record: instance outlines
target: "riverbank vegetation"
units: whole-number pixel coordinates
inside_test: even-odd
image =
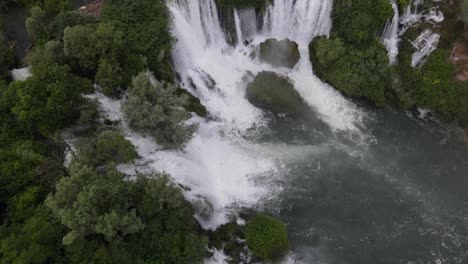
[[[330,39],[322,38],[314,40],[310,45],[311,60],[314,65],[314,69],[318,76],[345,94],[370,101],[377,105],[392,104],[403,108],[420,107],[429,109],[449,120],[465,118],[468,108],[468,90],[467,85],[455,80],[455,67],[447,62],[451,51],[451,46],[455,39],[462,37],[462,25],[457,20],[460,2],[456,0],[453,5],[442,4],[442,8],[447,17],[442,25],[441,40],[439,46],[439,50],[433,53],[421,67],[411,67],[412,45],[405,39],[400,45],[400,52],[397,65],[389,65],[386,49],[378,38],[385,25],[386,21],[394,15],[389,1],[352,0],[354,1],[335,1],[332,33]],[[409,3],[399,1],[400,9]],[[411,30],[406,34],[412,34]]]

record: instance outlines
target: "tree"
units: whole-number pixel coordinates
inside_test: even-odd
[[[1,264],[32,264],[55,263],[61,263],[63,256],[61,249],[61,239],[63,235],[64,229],[50,214],[50,210],[42,205],[36,208],[34,214],[23,223],[16,223],[0,231],[0,254],[2,257],[0,261]]]
[[[311,42],[310,49],[310,54],[317,74],[336,88],[348,95],[365,98],[379,105],[385,104],[385,91],[389,83],[389,75],[390,71],[388,57],[385,48],[379,43],[375,41],[365,49],[357,49],[344,43],[341,38],[330,38],[332,39],[320,38]]]
[[[55,64],[50,54],[43,50],[38,50],[30,58],[33,63],[33,76],[24,82],[16,82],[12,84],[17,92],[18,100],[12,111],[22,123],[34,129],[37,128],[41,133],[46,134],[69,125],[79,118],[80,111],[86,101],[81,94],[92,89],[92,85],[89,81],[71,74],[70,66],[62,66]]]
[[[30,16],[26,21],[26,25],[27,31],[30,36],[33,40],[37,42],[42,43],[46,41],[48,37],[47,34],[47,30],[48,20],[46,16],[46,12],[41,8],[38,6],[34,6],[30,11],[31,15]]]
[[[122,174],[110,165],[105,173],[99,174],[89,167],[77,165],[70,170],[70,177],[64,178],[57,184],[57,192],[46,199],[46,204],[57,218],[68,228],[69,233],[62,239],[70,255],[70,263],[87,263],[91,262],[100,263],[197,263],[201,261],[204,255],[205,239],[196,233],[194,227],[193,209],[183,196],[181,190],[171,183],[166,175],[139,176],[135,181],[125,181]]]
[[[102,23],[96,26],[92,24],[82,25],[78,25],[73,27],[69,27],[65,29],[63,38],[65,55],[71,58],[77,59],[81,67],[86,70],[94,72],[97,68],[101,58],[117,61],[120,56],[122,56],[121,51],[123,51],[123,33],[115,29],[112,25]]]
[[[132,84],[128,91],[128,100],[124,102],[123,109],[130,126],[136,130],[144,134],[153,136],[159,144],[167,148],[177,148],[182,147],[189,141],[195,130],[195,126],[183,124],[191,116],[184,108],[188,103],[188,97],[184,95],[177,95],[177,87],[171,84],[157,81],[152,84],[146,73],[141,73],[133,79]]]
[[[104,165],[110,162],[117,163],[115,164],[127,163],[135,159],[137,155],[135,147],[118,132],[110,130],[106,130],[100,133],[99,133],[96,139],[92,138],[85,138],[78,140],[76,145],[78,150],[77,162],[95,167],[100,165]]]
[[[288,239],[285,225],[276,219],[263,215],[257,215],[247,223],[245,231],[247,244],[249,248],[253,253],[255,255],[263,259],[269,259],[280,256],[288,250]]]
[[[136,233],[145,227],[141,220],[136,214],[136,210],[132,208],[128,202],[128,191],[121,175],[116,171],[113,168],[104,175],[97,175],[95,171],[88,167],[79,167],[77,166],[70,171],[71,177],[63,178],[57,185],[57,192],[47,198],[46,204],[60,221],[64,225],[70,230],[63,239],[63,243],[66,245],[72,244],[76,239],[85,237],[92,234],[101,235],[109,242],[132,233]]]
[[[154,71],[159,78],[166,81],[173,81],[173,75],[169,63],[172,46],[174,39],[171,33],[171,18],[170,13],[164,1],[142,0],[106,0],[101,16],[101,20],[105,23],[109,23],[115,26],[116,29],[124,33],[124,38],[125,46],[132,55],[146,57],[147,64],[150,70]],[[133,64],[129,64],[132,65],[130,71],[136,73],[142,70],[141,68],[134,70]]]
[[[95,79],[102,89],[103,93],[107,96],[112,97],[118,97],[118,89],[123,82],[123,75],[121,67],[117,61],[111,61],[107,59],[101,59]]]

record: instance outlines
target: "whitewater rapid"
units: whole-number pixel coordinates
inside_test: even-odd
[[[322,210],[340,210],[340,196],[344,190],[366,199],[364,203],[350,195],[343,202],[347,207],[385,213],[386,207],[393,208],[395,202],[385,203],[380,194],[394,186],[373,190],[373,177],[382,174],[397,185],[401,174],[404,179],[413,172],[404,170],[406,163],[423,162],[419,146],[433,146],[424,140],[420,141],[421,128],[411,126],[406,130],[401,129],[401,120],[391,112],[377,119],[383,122],[375,126],[367,125],[375,113],[364,111],[314,75],[307,46],[314,37],[330,35],[331,26],[332,0],[275,0],[274,5],[267,8],[263,17],[257,16],[254,9],[237,9],[233,11],[232,29],[235,36],[234,43],[228,40],[219,10],[213,0],[166,0],[173,19],[173,33],[177,40],[172,53],[174,68],[177,73],[179,85],[200,99],[210,114],[206,119],[195,115],[187,122],[198,124],[198,129],[193,138],[183,150],[165,150],[152,139],[140,135],[129,128],[121,111],[121,101],[108,98],[99,93],[94,96],[101,104],[107,119],[120,122],[125,137],[136,146],[140,158],[135,164],[118,167],[128,175],[140,172],[167,171],[184,190],[185,197],[198,209],[195,216],[204,229],[212,230],[227,222],[235,220],[242,224],[238,214],[244,208],[269,211],[271,203],[278,205],[283,194],[287,194],[286,206],[273,206],[275,210],[290,211],[282,214],[291,217],[286,219],[294,230],[291,234],[296,240],[312,238],[321,223],[310,224],[314,219],[337,222],[339,228],[335,231],[340,238],[342,226],[349,226],[349,222],[338,215],[337,219],[322,217],[315,204],[326,205]],[[286,117],[275,118],[250,104],[245,97],[245,87],[259,71],[273,71],[289,78],[309,106],[314,117],[291,121]],[[301,59],[293,69],[272,67],[251,56],[263,40],[271,38],[288,38],[298,43]],[[320,248],[303,243],[293,251],[303,258],[305,263],[321,263]],[[223,251],[212,249],[214,256],[205,263],[219,264],[229,262]],[[355,140],[375,133],[384,144],[367,145]],[[332,195],[322,197],[311,195],[321,187]],[[428,168],[427,175],[438,162],[429,161],[417,169]],[[292,252],[283,263],[301,263]],[[375,200],[376,207],[361,207]],[[353,188],[366,179],[371,183],[363,182],[363,188]],[[374,219],[361,225],[374,225]],[[387,119],[392,126],[382,127]],[[404,154],[416,152],[415,157]],[[356,177],[356,182],[346,181]],[[350,190],[345,187],[352,182]],[[428,151],[435,153],[446,153],[439,151]],[[356,244],[350,240],[349,246]]]
[[[141,159],[132,167],[119,167],[127,173],[162,171],[168,172],[185,190],[186,198],[194,204],[197,210],[196,217],[204,229],[215,229],[221,225],[236,219],[239,208],[261,208],[263,204],[278,196],[284,187],[277,183],[288,174],[286,163],[302,159],[306,156],[320,151],[327,146],[299,145],[283,143],[266,143],[256,140],[262,132],[269,131],[269,115],[250,104],[245,97],[245,87],[259,71],[268,70],[288,77],[309,106],[332,133],[361,134],[366,114],[330,86],[324,83],[314,75],[309,57],[308,45],[315,36],[329,36],[331,26],[332,0],[277,0],[266,11],[260,22],[253,9],[239,9],[234,12],[234,28],[237,39],[236,45],[229,45],[222,27],[220,16],[214,0],[168,0],[167,4],[173,18],[173,33],[177,40],[172,55],[175,70],[180,77],[180,86],[199,98],[210,114],[209,118],[205,119],[195,116],[187,122],[198,124],[199,128],[192,139],[183,150],[164,150],[153,139],[142,136],[128,128],[122,115],[119,102],[104,97],[100,94],[96,95],[110,120],[121,121],[125,135],[136,147]],[[288,38],[299,43],[301,59],[294,69],[274,68],[250,56],[263,40],[271,38]]]
[[[275,195],[282,188],[273,184],[275,177],[281,177],[282,161],[265,146],[252,140],[257,132],[267,128],[268,122],[264,112],[250,104],[245,97],[245,86],[261,70],[270,70],[289,77],[306,102],[318,113],[323,121],[334,131],[350,131],[359,132],[359,127],[365,114],[331,87],[318,79],[313,73],[307,46],[315,36],[328,36],[331,26],[332,0],[301,1],[277,0],[266,11],[261,24],[253,9],[240,9],[234,11],[237,44],[233,46],[228,43],[221,25],[218,10],[213,0],[168,0],[168,6],[174,20],[173,33],[178,40],[172,53],[175,69],[181,77],[181,86],[199,98],[211,115],[210,121],[201,120],[199,131],[183,152],[161,151],[155,153],[151,156],[155,168],[167,171],[180,183],[189,187],[188,198],[197,203],[209,203],[214,213],[208,218],[199,214],[198,218],[205,228],[212,229],[228,221],[235,208],[241,206],[256,206],[261,201]],[[276,69],[251,58],[251,54],[262,41],[272,37],[280,39],[288,38],[297,42],[300,46],[301,60],[293,70],[282,68]]]

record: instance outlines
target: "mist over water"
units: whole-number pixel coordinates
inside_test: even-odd
[[[330,17],[333,5],[331,0],[275,0],[261,18],[253,9],[241,9],[233,11],[236,44],[229,44],[222,26],[219,9],[213,0],[166,0],[173,17],[173,33],[178,40],[172,53],[175,69],[180,76],[180,85],[199,98],[211,115],[205,120],[194,116],[189,122],[199,123],[199,131],[183,151],[161,150],[155,142],[128,131],[127,136],[136,146],[142,159],[140,166],[169,172],[175,181],[186,187],[186,196],[198,209],[197,218],[205,229],[214,229],[234,218],[243,208],[264,211],[277,216],[288,225],[293,251],[284,262],[290,263],[343,263],[358,264],[461,263],[467,247],[466,219],[468,152],[456,138],[456,131],[429,118],[424,119],[415,114],[385,109],[376,109],[346,98],[314,75],[307,46],[314,37],[329,34],[332,26]],[[246,86],[259,71],[273,71],[290,79],[310,108],[301,116],[273,115],[251,105],[245,97]],[[271,37],[280,39],[287,38],[298,42],[301,58],[294,69],[274,68],[251,57],[261,42]],[[220,252],[209,263],[224,263],[226,257]]]

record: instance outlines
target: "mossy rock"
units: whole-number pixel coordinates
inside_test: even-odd
[[[271,111],[271,112],[276,113],[298,114],[304,111],[306,107],[302,98],[294,88],[293,84],[291,84],[287,78],[280,76],[274,72],[262,71],[255,77],[254,81],[247,85],[246,96],[250,103],[259,108]]]
[[[273,259],[282,256],[287,252],[289,245],[286,227],[282,222],[266,215],[258,215],[249,221],[246,227],[246,241],[247,245],[254,255],[262,259]]]
[[[266,62],[276,67],[283,67],[292,68],[299,62],[300,56],[298,45],[296,42],[285,39],[279,41],[276,39],[270,38],[260,44],[259,57],[261,61]]]

